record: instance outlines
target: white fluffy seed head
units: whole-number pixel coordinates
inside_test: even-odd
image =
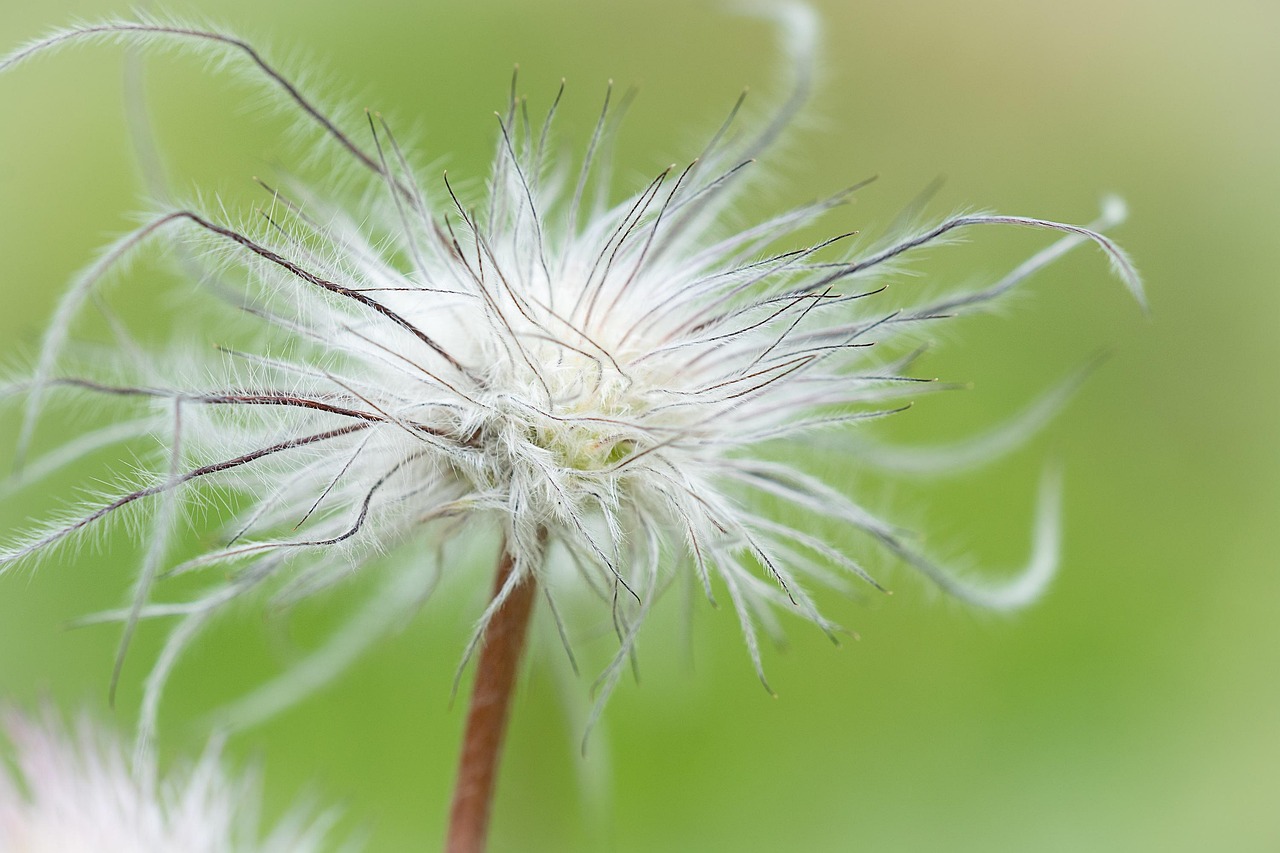
[[[285,102],[316,121],[374,188],[354,203],[311,185],[271,191],[261,212],[244,224],[193,208],[165,210],[116,244],[74,284],[61,305],[28,392],[27,435],[35,434],[44,405],[101,393],[139,403],[165,445],[165,460],[149,483],[10,548],[8,562],[48,551],[136,503],[180,506],[215,488],[243,511],[225,511],[227,544],[168,571],[206,571],[213,579],[205,596],[161,605],[150,594],[164,572],[174,512],[160,512],[131,607],[108,616],[132,625],[144,617],[182,618],[149,684],[148,715],[180,648],[228,601],[271,579],[287,601],[328,586],[374,557],[412,542],[439,545],[481,524],[501,532],[517,564],[510,583],[480,620],[472,644],[511,587],[563,559],[609,608],[621,643],[601,682],[603,698],[619,677],[654,598],[675,571],[694,573],[709,597],[725,592],[736,609],[758,671],[757,626],[773,631],[775,609],[793,611],[831,632],[807,587],[868,577],[859,560],[815,536],[807,521],[836,520],[973,603],[1004,608],[1032,600],[1052,575],[1053,555],[1038,549],[1029,575],[1007,591],[964,583],[913,549],[899,531],[820,477],[776,460],[775,450],[897,410],[929,386],[908,375],[919,333],[946,316],[986,307],[1074,245],[1090,240],[1102,248],[1136,296],[1141,288],[1130,261],[1098,229],[1113,224],[1111,213],[1089,229],[1032,218],[966,214],[871,242],[848,233],[810,244],[797,235],[849,196],[850,190],[735,231],[726,222],[745,203],[754,163],[795,115],[811,81],[813,17],[786,5],[779,19],[797,72],[795,95],[757,132],[739,132],[737,111],[694,160],[665,170],[620,202],[611,200],[604,139],[615,130],[609,100],[581,153],[560,150],[546,123],[533,122],[517,100],[499,118],[497,151],[485,192],[461,197],[446,177],[416,174],[387,125],[371,116],[363,146],[288,87]],[[149,240],[172,239],[190,274],[210,342],[227,345],[218,357],[151,358],[108,374],[65,353],[69,325],[115,270]],[[1060,240],[987,287],[929,301],[891,287],[891,274],[914,250],[990,224],[1058,232]],[[313,659],[236,709],[241,722],[260,718],[316,684],[431,590],[436,567],[416,548],[378,596]],[[279,85],[281,74],[238,40],[161,20],[65,30],[0,62],[0,70],[51,46],[101,36],[170,41],[227,52]],[[1057,541],[1050,498],[1038,529],[1044,541]],[[793,509],[785,523],[752,508],[770,501]],[[76,446],[86,453],[117,438],[110,427]]]
[[[263,839],[258,831],[258,787],[253,779],[232,779],[220,767],[216,746],[208,748],[197,762],[161,776],[154,765],[131,766],[116,738],[84,718],[68,733],[50,711],[37,720],[9,710],[3,718],[7,760],[0,761],[0,849],[12,853],[176,853],[233,853],[255,851],[266,853],[299,853],[321,849],[326,823],[304,820],[300,814],[286,820]]]

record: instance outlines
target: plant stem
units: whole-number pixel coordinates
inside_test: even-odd
[[[478,663],[466,725],[450,818],[446,847],[447,853],[481,853],[485,847],[493,796],[514,687],[535,597],[536,583],[532,575],[513,590],[487,626]],[[514,567],[514,559],[504,547],[495,575],[493,595],[497,596],[509,579]]]

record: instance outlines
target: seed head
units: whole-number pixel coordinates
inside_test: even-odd
[[[160,776],[154,764],[131,765],[117,740],[84,717],[68,735],[50,711],[37,721],[11,711],[4,716],[3,729],[13,750],[13,764],[0,760],[0,849],[25,853],[63,853],[93,850],[102,853],[229,853],[233,851],[274,851],[296,853],[321,849],[329,820],[307,820],[299,812],[281,822],[264,840],[259,837],[256,783],[251,779],[230,779],[220,767],[216,742],[193,765]]]
[[[146,506],[148,551],[129,607],[106,616],[124,621],[126,641],[138,619],[172,617],[180,621],[149,682],[145,720],[180,649],[228,602],[268,582],[285,603],[333,585],[387,551],[402,555],[380,595],[308,663],[236,708],[239,721],[254,720],[315,685],[431,590],[436,571],[461,568],[429,557],[447,543],[485,531],[499,531],[516,568],[477,623],[471,648],[513,588],[564,565],[608,607],[619,637],[617,656],[599,678],[602,698],[617,682],[655,598],[677,573],[692,573],[710,599],[728,595],[762,679],[756,628],[776,631],[775,611],[795,612],[834,636],[809,587],[853,578],[875,585],[859,557],[819,538],[817,524],[834,520],[923,572],[949,592],[982,606],[1015,607],[1035,598],[1053,572],[1057,539],[1052,495],[1045,501],[1033,563],[1008,587],[965,584],[914,549],[901,530],[778,452],[901,410],[931,385],[909,375],[920,334],[948,317],[986,308],[1071,247],[1092,240],[1139,299],[1137,272],[1101,230],[1120,221],[1118,203],[1088,228],[1033,218],[967,213],[872,240],[847,232],[808,242],[800,235],[864,184],[740,229],[729,222],[750,200],[756,163],[796,115],[809,87],[815,20],[802,6],[774,9],[797,75],[793,95],[758,131],[742,130],[741,101],[695,159],[663,169],[621,201],[613,199],[607,152],[620,109],[611,92],[580,155],[561,149],[551,129],[563,87],[541,122],[515,93],[496,121],[497,151],[484,190],[460,192],[447,174],[420,175],[384,120],[371,113],[363,144],[327,116],[248,44],[227,34],[152,19],[79,27],[55,33],[0,61],[1,70],[57,45],[91,39],[178,43],[247,64],[337,147],[367,191],[353,199],[329,186],[268,187],[263,209],[245,223],[199,206],[168,207],[121,239],[72,285],[56,315],[26,394],[24,444],[37,435],[47,405],[101,396],[134,405],[130,420],[104,427],[28,466],[31,474],[148,429],[162,437],[166,462],[101,503],[8,549],[8,565],[77,538],[131,507]],[[218,351],[159,353],[124,342],[115,361],[71,358],[69,325],[144,244],[164,241],[185,271],[201,336]],[[922,247],[997,225],[1056,232],[1059,240],[989,286],[927,300],[892,275]],[[181,508],[215,496],[225,544],[174,566],[168,553]],[[204,596],[172,604],[152,600],[158,578],[195,572],[212,578]],[[785,522],[757,508],[770,502],[790,506]],[[562,584],[543,585],[554,618]]]

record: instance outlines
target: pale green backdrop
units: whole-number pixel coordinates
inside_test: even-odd
[[[1063,574],[1043,603],[1010,619],[976,615],[926,592],[905,570],[888,572],[895,597],[825,603],[863,638],[840,649],[796,619],[790,648],[766,656],[777,701],[759,689],[730,611],[698,606],[689,640],[676,597],[660,608],[641,645],[643,683],[620,688],[584,764],[575,747],[590,678],[560,686],[547,650],[536,654],[522,687],[496,814],[494,850],[1269,851],[1280,849],[1280,451],[1280,286],[1280,100],[1280,5],[1258,2],[826,3],[824,80],[806,125],[777,164],[774,190],[743,216],[760,216],[875,173],[881,178],[832,228],[880,224],[938,174],[948,178],[933,211],[969,206],[1087,222],[1106,190],[1126,196],[1133,218],[1117,234],[1146,275],[1153,311],[1145,320],[1094,254],[1082,251],[1044,275],[1001,316],[958,323],[921,369],[975,387],[916,407],[892,429],[897,438],[936,439],[989,424],[1104,347],[1114,354],[1064,415],[1026,450],[984,472],[936,484],[857,478],[863,495],[927,530],[931,545],[1000,567],[1024,554],[1036,481],[1049,458],[1065,470],[1067,526]],[[707,4],[339,2],[277,3],[214,0],[183,7],[257,38],[322,91],[351,96],[345,118],[358,129],[363,106],[382,109],[455,175],[481,174],[514,62],[536,107],[545,106],[561,76],[569,78],[563,138],[581,139],[608,78],[642,89],[620,146],[620,174],[630,179],[691,156],[745,84],[763,97],[773,90],[777,63],[768,29]],[[324,692],[229,745],[235,762],[259,761],[272,815],[303,790],[341,805],[344,828],[367,828],[371,851],[424,849],[440,838],[462,712],[448,707],[449,682],[489,567],[460,566],[461,583]],[[36,339],[65,280],[144,203],[125,130],[121,49],[95,46],[48,59],[0,79],[0,339],[8,362]],[[0,580],[0,699],[30,706],[43,696],[108,717],[104,696],[116,640],[113,628],[66,632],[66,620],[124,599],[137,552],[121,541],[100,557],[94,551]],[[283,123],[244,104],[246,88],[166,53],[148,61],[158,135],[180,187],[250,199],[250,178],[295,155],[277,140]],[[199,713],[272,673],[343,608],[343,593],[305,613],[285,643],[249,609],[199,646],[176,676],[164,716],[166,755],[200,748]],[[0,49],[72,20],[128,10],[111,0],[0,1]],[[934,252],[928,272],[958,278],[999,272],[1042,243],[988,232],[963,249]],[[129,661],[115,719],[127,728],[158,636],[146,631]],[[73,493],[75,479],[0,505],[3,529]],[[179,305],[162,297],[136,309],[159,323]],[[6,455],[15,426],[2,422]]]

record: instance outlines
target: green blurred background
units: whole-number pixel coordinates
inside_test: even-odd
[[[1103,347],[1114,354],[1065,413],[1024,451],[982,472],[935,483],[862,476],[855,457],[841,463],[863,495],[925,529],[933,548],[999,567],[1024,554],[1036,482],[1046,459],[1060,460],[1066,476],[1066,541],[1063,573],[1043,603],[1010,619],[975,614],[933,595],[903,570],[888,572],[897,596],[858,603],[827,596],[828,610],[863,638],[840,649],[796,619],[790,647],[766,656],[776,702],[755,681],[731,611],[696,607],[689,640],[677,596],[667,599],[641,640],[642,684],[620,688],[584,764],[575,748],[591,678],[560,684],[550,643],[539,648],[523,683],[496,811],[493,850],[1280,851],[1280,472],[1279,370],[1280,168],[1280,5],[1260,2],[844,3],[826,0],[824,83],[752,217],[877,173],[881,180],[833,220],[832,229],[881,224],[936,175],[948,180],[932,211],[971,206],[1085,222],[1106,190],[1123,194],[1133,214],[1117,235],[1144,271],[1154,311],[1145,320],[1094,252],[1076,251],[1002,314],[954,323],[922,369],[975,388],[930,400],[898,419],[886,435],[925,442],[966,433],[997,420]],[[210,17],[258,40],[290,69],[307,68],[313,89],[351,97],[343,118],[358,131],[365,105],[382,110],[454,175],[481,175],[515,61],[536,111],[569,78],[561,141],[580,145],[608,78],[642,89],[620,142],[620,175],[629,179],[691,156],[743,87],[775,92],[778,62],[769,28],[706,4],[332,2],[286,3],[210,0],[169,9]],[[342,807],[344,827],[370,829],[370,850],[423,849],[441,837],[463,712],[448,707],[450,677],[487,582],[482,565],[323,693],[229,744],[235,762],[260,761],[272,815],[305,789]],[[122,109],[122,49],[75,49],[0,79],[0,337],[9,360],[36,340],[64,283],[143,203]],[[115,629],[63,630],[65,621],[124,598],[138,553],[120,540],[100,558],[94,551],[0,580],[0,696],[27,706],[45,697],[104,716]],[[179,187],[250,199],[250,178],[294,157],[276,117],[244,106],[247,89],[191,59],[155,53],[147,64],[158,136]],[[290,656],[258,614],[245,609],[194,651],[173,681],[164,715],[166,754],[199,749],[201,712],[275,672]],[[0,46],[9,47],[54,25],[128,10],[113,0],[1,1]],[[1003,271],[1044,240],[983,232],[968,247],[933,252],[929,273],[960,280]],[[145,631],[129,662],[115,719],[128,727],[159,635]],[[346,590],[301,614],[291,639],[308,645],[345,605]],[[0,529],[59,503],[43,492],[0,504]],[[175,302],[140,299],[137,318],[173,310]],[[14,418],[5,416],[3,447],[13,447]],[[56,495],[72,495],[73,476],[52,484]]]

